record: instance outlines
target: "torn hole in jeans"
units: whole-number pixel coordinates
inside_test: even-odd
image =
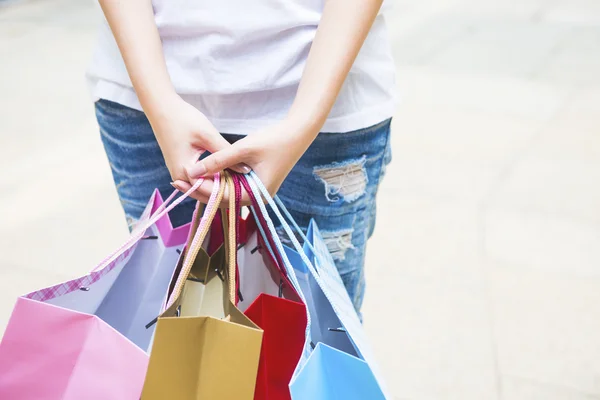
[[[331,231],[321,231],[321,235],[326,246],[332,257],[336,261],[341,261],[345,260],[346,251],[350,249],[355,249],[355,247],[352,243],[352,236],[355,229],[349,228],[351,229],[346,229]],[[283,244],[287,245],[289,247],[293,247],[293,243],[288,236],[283,227],[279,226],[276,230]],[[298,233],[294,230],[293,232],[298,242],[302,244],[302,239]],[[306,229],[302,228],[303,231],[306,235]]]
[[[349,161],[342,163],[335,163],[324,166],[318,166],[313,169],[313,175],[325,185],[325,196],[329,202],[335,202],[341,199],[349,203],[356,200],[365,194],[367,186],[368,180],[367,174],[365,169],[366,155],[359,159]]]
[[[321,231],[322,238],[328,249],[332,257],[336,261],[341,261],[345,260],[347,250],[351,249],[355,249],[355,247],[352,243],[352,236],[355,229],[349,228],[351,229],[344,229],[333,231]]]

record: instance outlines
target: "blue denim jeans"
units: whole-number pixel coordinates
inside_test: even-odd
[[[391,161],[390,134],[390,119],[371,127],[344,133],[321,133],[292,170],[279,190],[278,195],[302,229],[306,229],[311,218],[315,219],[357,310],[361,308],[365,288],[364,265],[366,244],[374,229],[376,212],[376,194],[386,166]],[[106,100],[99,100],[95,105],[101,136],[110,165],[119,197],[130,226],[139,218],[155,188],[166,198],[172,191],[170,175],[150,125],[144,113]],[[170,215],[175,227],[190,221],[195,203],[189,199],[173,210]],[[236,135],[224,135],[228,140],[235,141]]]

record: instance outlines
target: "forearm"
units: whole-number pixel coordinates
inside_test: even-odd
[[[154,115],[160,114],[162,108],[161,105],[165,100],[175,96],[175,92],[168,73],[162,49],[162,45],[156,24],[155,24],[151,0],[99,0],[100,4],[113,33],[128,71],[130,78],[143,108],[150,118]]]
[[[289,113],[290,119],[304,126],[303,130],[310,141],[314,139],[323,125],[360,50],[378,13],[383,0],[326,0],[321,20],[307,60],[295,100]]]

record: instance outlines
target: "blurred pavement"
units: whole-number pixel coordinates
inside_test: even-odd
[[[402,99],[393,125],[393,160],[380,191],[377,229],[368,254],[368,286],[365,310],[366,326],[396,398],[422,400],[583,400],[600,399],[600,2],[596,0],[396,0],[389,19],[398,69],[399,88]],[[18,295],[86,272],[99,260],[123,241],[127,233],[82,76],[91,52],[98,10],[91,0],[37,0],[0,5],[0,171],[0,333]]]

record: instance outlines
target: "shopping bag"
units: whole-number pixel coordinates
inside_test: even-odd
[[[311,220],[307,231],[303,250],[313,264],[320,279],[320,284],[301,259],[292,264],[297,267],[298,278],[301,283],[305,280],[311,294],[313,312],[312,339],[316,347],[305,365],[290,386],[294,400],[329,399],[332,394],[345,399],[385,399],[386,397],[374,373],[377,367],[370,352],[368,343],[358,317],[331,256],[319,232],[316,222]],[[293,259],[300,255],[293,250],[286,249]],[[365,363],[363,354],[367,354],[371,364]],[[317,376],[321,377],[315,382]]]
[[[222,198],[226,181],[230,186],[230,193],[233,193],[233,183],[227,173],[214,175],[215,186],[202,217],[199,211],[195,213],[191,237],[186,248],[180,270],[164,311],[158,319],[157,326],[142,396],[143,400],[186,399],[226,399],[253,400],[263,332],[235,306],[236,295],[235,290],[236,282],[235,214],[230,212],[229,218],[221,218],[226,225],[223,230],[226,234],[225,245],[210,257],[206,250],[209,246],[206,240],[210,227]],[[231,203],[229,209],[236,209],[235,204]],[[235,201],[234,195],[229,199]]]
[[[167,212],[184,199],[179,199],[167,208],[159,194],[155,191],[135,230],[126,243],[88,274],[79,278],[27,294],[18,299],[0,345],[0,399],[105,399],[126,400],[139,398],[148,362],[147,352],[154,329],[147,330],[144,326],[148,319],[162,309],[177,260],[179,248],[184,244],[190,225],[173,229]]]
[[[254,400],[285,400],[290,399],[289,383],[302,353],[307,322],[305,306],[289,281],[280,257],[268,250],[273,246],[271,237],[259,235],[259,229],[264,230],[260,215],[252,214],[240,222],[247,237],[238,250],[239,286],[239,298],[238,307],[255,323],[264,331]],[[236,193],[241,195],[241,185],[247,182],[235,174]],[[257,200],[250,191],[249,193],[252,203],[256,204]]]
[[[351,365],[363,360],[375,378],[376,386],[369,385],[369,376],[365,375],[365,381],[345,379],[341,382],[316,380],[314,384],[332,385],[321,390],[326,394],[331,393],[340,384],[356,390],[350,390],[348,399],[360,399],[365,398],[351,393],[361,394],[359,387],[376,387],[366,398],[372,399],[382,399],[389,398],[361,323],[331,257],[314,221],[311,221],[310,238],[307,238],[297,226],[281,202],[277,205],[254,173],[249,173],[247,180],[256,197],[261,196],[266,199],[292,243],[295,253],[285,250],[279,239],[265,206],[261,203],[257,204],[261,214],[267,222],[269,230],[268,236],[275,239],[276,251],[280,253],[286,264],[291,264],[290,258],[295,261],[293,267],[287,268],[288,274],[308,308],[309,316],[303,353],[290,384],[293,399],[302,399],[310,397],[300,397],[303,392],[296,386],[318,378],[320,374],[314,371],[315,366],[327,363],[329,368],[336,368],[339,357],[319,357],[319,362],[310,362],[313,350],[319,342],[339,347],[341,356]],[[298,235],[303,238],[310,251],[305,251],[300,245],[294,233],[281,213],[282,210],[293,223]],[[326,318],[319,315],[323,312],[327,314]],[[308,275],[309,279],[302,279],[304,275]]]
[[[381,399],[385,398],[370,367],[366,362],[323,343],[318,343],[309,358],[302,371],[291,386],[292,399],[297,400],[365,399]]]
[[[265,294],[261,294],[246,311],[246,315],[262,329],[264,333],[254,399],[275,400],[290,399],[289,383],[301,355],[304,342],[304,329],[306,325],[306,318],[305,307],[301,303]]]
[[[315,277],[309,271],[309,269],[303,261],[299,253],[285,245],[283,246],[287,256],[294,268],[296,275],[306,299],[310,314],[313,316],[311,327],[311,339],[314,344],[319,343],[324,343],[354,356],[358,356],[357,350],[344,328],[342,328],[342,323]],[[315,265],[314,255],[308,246],[308,242],[304,242],[303,250],[311,262]],[[306,236],[309,238],[313,236],[314,223],[311,219]]]

